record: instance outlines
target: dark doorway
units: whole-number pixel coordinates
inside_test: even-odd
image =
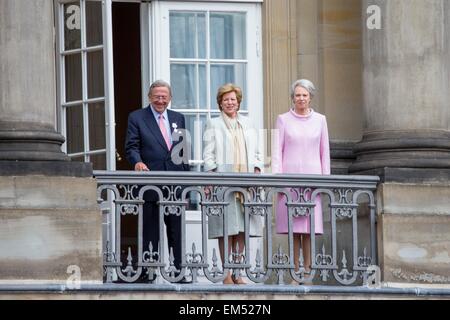
[[[127,121],[129,113],[142,107],[141,92],[142,92],[141,79],[140,8],[140,3],[113,2],[112,9],[113,47],[114,70],[115,114],[116,126],[115,130],[116,148],[116,170],[134,170],[125,158],[125,142],[127,126]],[[137,237],[138,221],[137,216],[131,215],[121,216],[121,262],[126,261],[129,247],[132,253],[133,257],[137,257]]]
[[[132,170],[131,166],[126,160],[124,147],[126,135],[128,114],[134,110],[142,107],[141,63],[140,24],[140,3],[135,3],[113,2],[112,7],[113,47],[114,71],[115,110],[116,130],[116,170]]]

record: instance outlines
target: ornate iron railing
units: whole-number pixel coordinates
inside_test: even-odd
[[[364,285],[377,268],[376,251],[376,208],[374,194],[379,178],[370,176],[238,174],[175,172],[94,171],[98,186],[98,201],[103,211],[105,224],[104,237],[104,266],[105,282],[118,281],[132,283],[144,276],[152,279],[154,275],[169,282],[175,282],[185,275],[195,282],[202,281],[221,282],[230,270],[235,276],[243,274],[253,283],[271,283],[284,284],[287,275],[298,283],[324,283],[347,285]],[[159,248],[142,248],[142,221],[144,194],[152,190],[158,194],[161,224],[163,215],[177,215],[181,217],[182,261],[180,270],[175,270],[172,250],[164,250],[166,242],[162,232]],[[230,258],[222,264],[215,248],[211,250],[215,240],[207,240],[208,216],[215,215],[223,218],[226,214],[225,208],[228,204],[225,200],[229,193],[241,193],[244,199],[245,229],[245,251],[238,257],[239,248],[231,248]],[[324,235],[311,235],[311,271],[307,273],[304,264],[303,250],[299,252],[299,269],[295,271],[292,223],[294,217],[308,216],[314,231],[314,200],[318,194],[321,198],[324,223]],[[279,194],[287,200],[289,234],[276,234],[274,226],[276,205],[275,200]],[[265,221],[264,236],[256,248],[249,235],[249,220],[251,216],[258,216]],[[135,245],[122,245],[123,219],[128,216],[135,216],[135,224],[126,228],[135,228],[136,240]],[[197,231],[201,238],[199,242],[189,243],[186,231],[186,212],[198,217]],[[227,219],[223,219],[224,235],[228,234]],[[224,252],[228,252],[228,242],[224,241]],[[204,192],[208,187],[213,192]]]

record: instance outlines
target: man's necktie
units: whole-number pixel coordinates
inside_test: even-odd
[[[169,151],[171,147],[171,144],[167,130],[165,124],[163,115],[159,115],[159,127],[163,136],[165,141],[168,148]]]

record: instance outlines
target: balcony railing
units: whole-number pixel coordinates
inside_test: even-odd
[[[230,270],[235,276],[245,275],[249,283],[265,284],[305,283],[343,285],[361,285],[375,277],[377,268],[376,249],[376,207],[374,195],[379,178],[370,176],[238,174],[175,172],[94,171],[98,184],[98,200],[104,216],[104,282],[136,282],[143,276],[151,278],[156,275],[160,281],[175,282],[183,275],[195,282],[221,282]],[[152,191],[158,193],[160,221],[164,225],[163,215],[176,215],[181,217],[182,261],[180,270],[174,270],[174,261],[172,251],[166,248],[167,242],[163,232],[160,236],[159,248],[142,247],[142,222],[144,194]],[[231,255],[223,264],[220,260],[216,240],[208,240],[208,217],[213,215],[225,218],[228,202],[223,200],[231,193],[241,193],[244,199],[245,229],[245,249],[239,256],[239,248],[231,248]],[[304,263],[303,250],[299,252],[299,270],[294,269],[294,237],[292,231],[293,217],[308,216],[314,231],[315,198],[318,194],[322,203],[324,235],[311,234],[311,271],[307,273]],[[288,210],[288,234],[277,234],[275,229],[276,201],[279,194],[285,197]],[[251,238],[249,232],[249,220],[252,215],[264,220],[264,233],[262,238]],[[224,235],[228,234],[227,218],[223,219]],[[130,242],[126,234],[134,234],[134,242]],[[228,252],[228,243],[224,240],[224,252]],[[128,220],[124,228],[126,217],[135,217]],[[207,187],[213,192],[205,192]]]

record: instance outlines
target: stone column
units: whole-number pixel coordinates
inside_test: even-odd
[[[353,148],[358,160],[348,169],[352,173],[380,174],[382,181],[378,190],[378,227],[379,261],[385,282],[450,283],[450,205],[448,201],[450,197],[450,134],[449,130],[450,104],[450,3],[446,0],[364,0],[363,5],[363,17],[368,17],[367,8],[372,5],[380,11],[381,29],[369,29],[363,20],[363,86],[365,123],[363,139]]]
[[[53,6],[52,1],[13,1],[7,0],[0,3],[0,49],[1,54],[0,65],[0,135],[0,160],[68,160],[67,156],[62,152],[60,147],[64,140],[62,136],[55,132],[55,75]]]
[[[369,30],[364,22],[363,29],[363,86],[365,122],[363,139],[354,150],[358,160],[349,168],[352,173],[388,167],[405,168],[431,168],[446,169],[450,168],[450,139],[449,124],[450,89],[449,73],[450,56],[449,52],[450,4],[445,0],[403,0],[397,1],[372,0],[363,2],[363,16],[367,17],[366,10],[371,5],[377,5],[380,9],[382,25],[380,29]]]
[[[268,0],[263,2],[262,11],[263,35],[264,54],[263,56],[264,72],[264,122],[265,128],[270,129],[274,128],[277,116],[282,113],[287,112],[291,104],[290,93],[290,86],[293,81],[297,79],[297,65],[296,52],[297,48],[296,23],[296,0]]]
[[[0,0],[0,282],[5,281],[16,283],[25,281],[50,282],[65,282],[73,272],[79,272],[73,280],[102,282],[101,227],[102,217],[96,201],[96,183],[92,176],[92,165],[87,163],[70,162],[68,156],[60,150],[65,138],[55,131],[56,95],[54,17],[52,0]]]

